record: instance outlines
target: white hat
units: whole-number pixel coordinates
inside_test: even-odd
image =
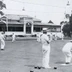
[[[43,31],[47,31],[47,28],[43,28]]]

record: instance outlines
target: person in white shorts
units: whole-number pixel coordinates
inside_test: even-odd
[[[70,64],[72,56],[72,40],[71,40],[65,44],[62,50],[65,56],[65,64]]]
[[[50,41],[48,36],[47,35],[47,28],[43,28],[43,34],[40,35],[40,41],[42,44],[42,50],[43,54],[42,65],[43,68],[51,68],[49,65],[50,53]]]

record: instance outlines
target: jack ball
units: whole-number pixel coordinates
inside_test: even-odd
[[[57,69],[57,67],[54,67],[54,69]]]

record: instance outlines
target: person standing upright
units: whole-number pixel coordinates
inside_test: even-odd
[[[42,44],[42,50],[43,54],[42,65],[43,68],[51,68],[49,65],[50,53],[50,40],[48,36],[47,35],[47,28],[43,28],[43,33],[40,37],[40,41]]]
[[[12,42],[16,41],[15,40],[15,34],[13,32],[12,37]]]
[[[0,34],[1,46],[1,50],[4,50],[5,46],[5,32],[3,32]]]

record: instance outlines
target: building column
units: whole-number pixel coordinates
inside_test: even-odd
[[[31,30],[31,34],[33,34],[33,27],[34,27],[32,23]]]
[[[26,24],[24,24],[24,34],[26,34]]]
[[[24,21],[24,26],[23,31],[24,29],[24,34],[26,34],[26,26],[25,19],[23,19]]]
[[[8,19],[6,17],[6,23],[7,33],[8,31]]]

